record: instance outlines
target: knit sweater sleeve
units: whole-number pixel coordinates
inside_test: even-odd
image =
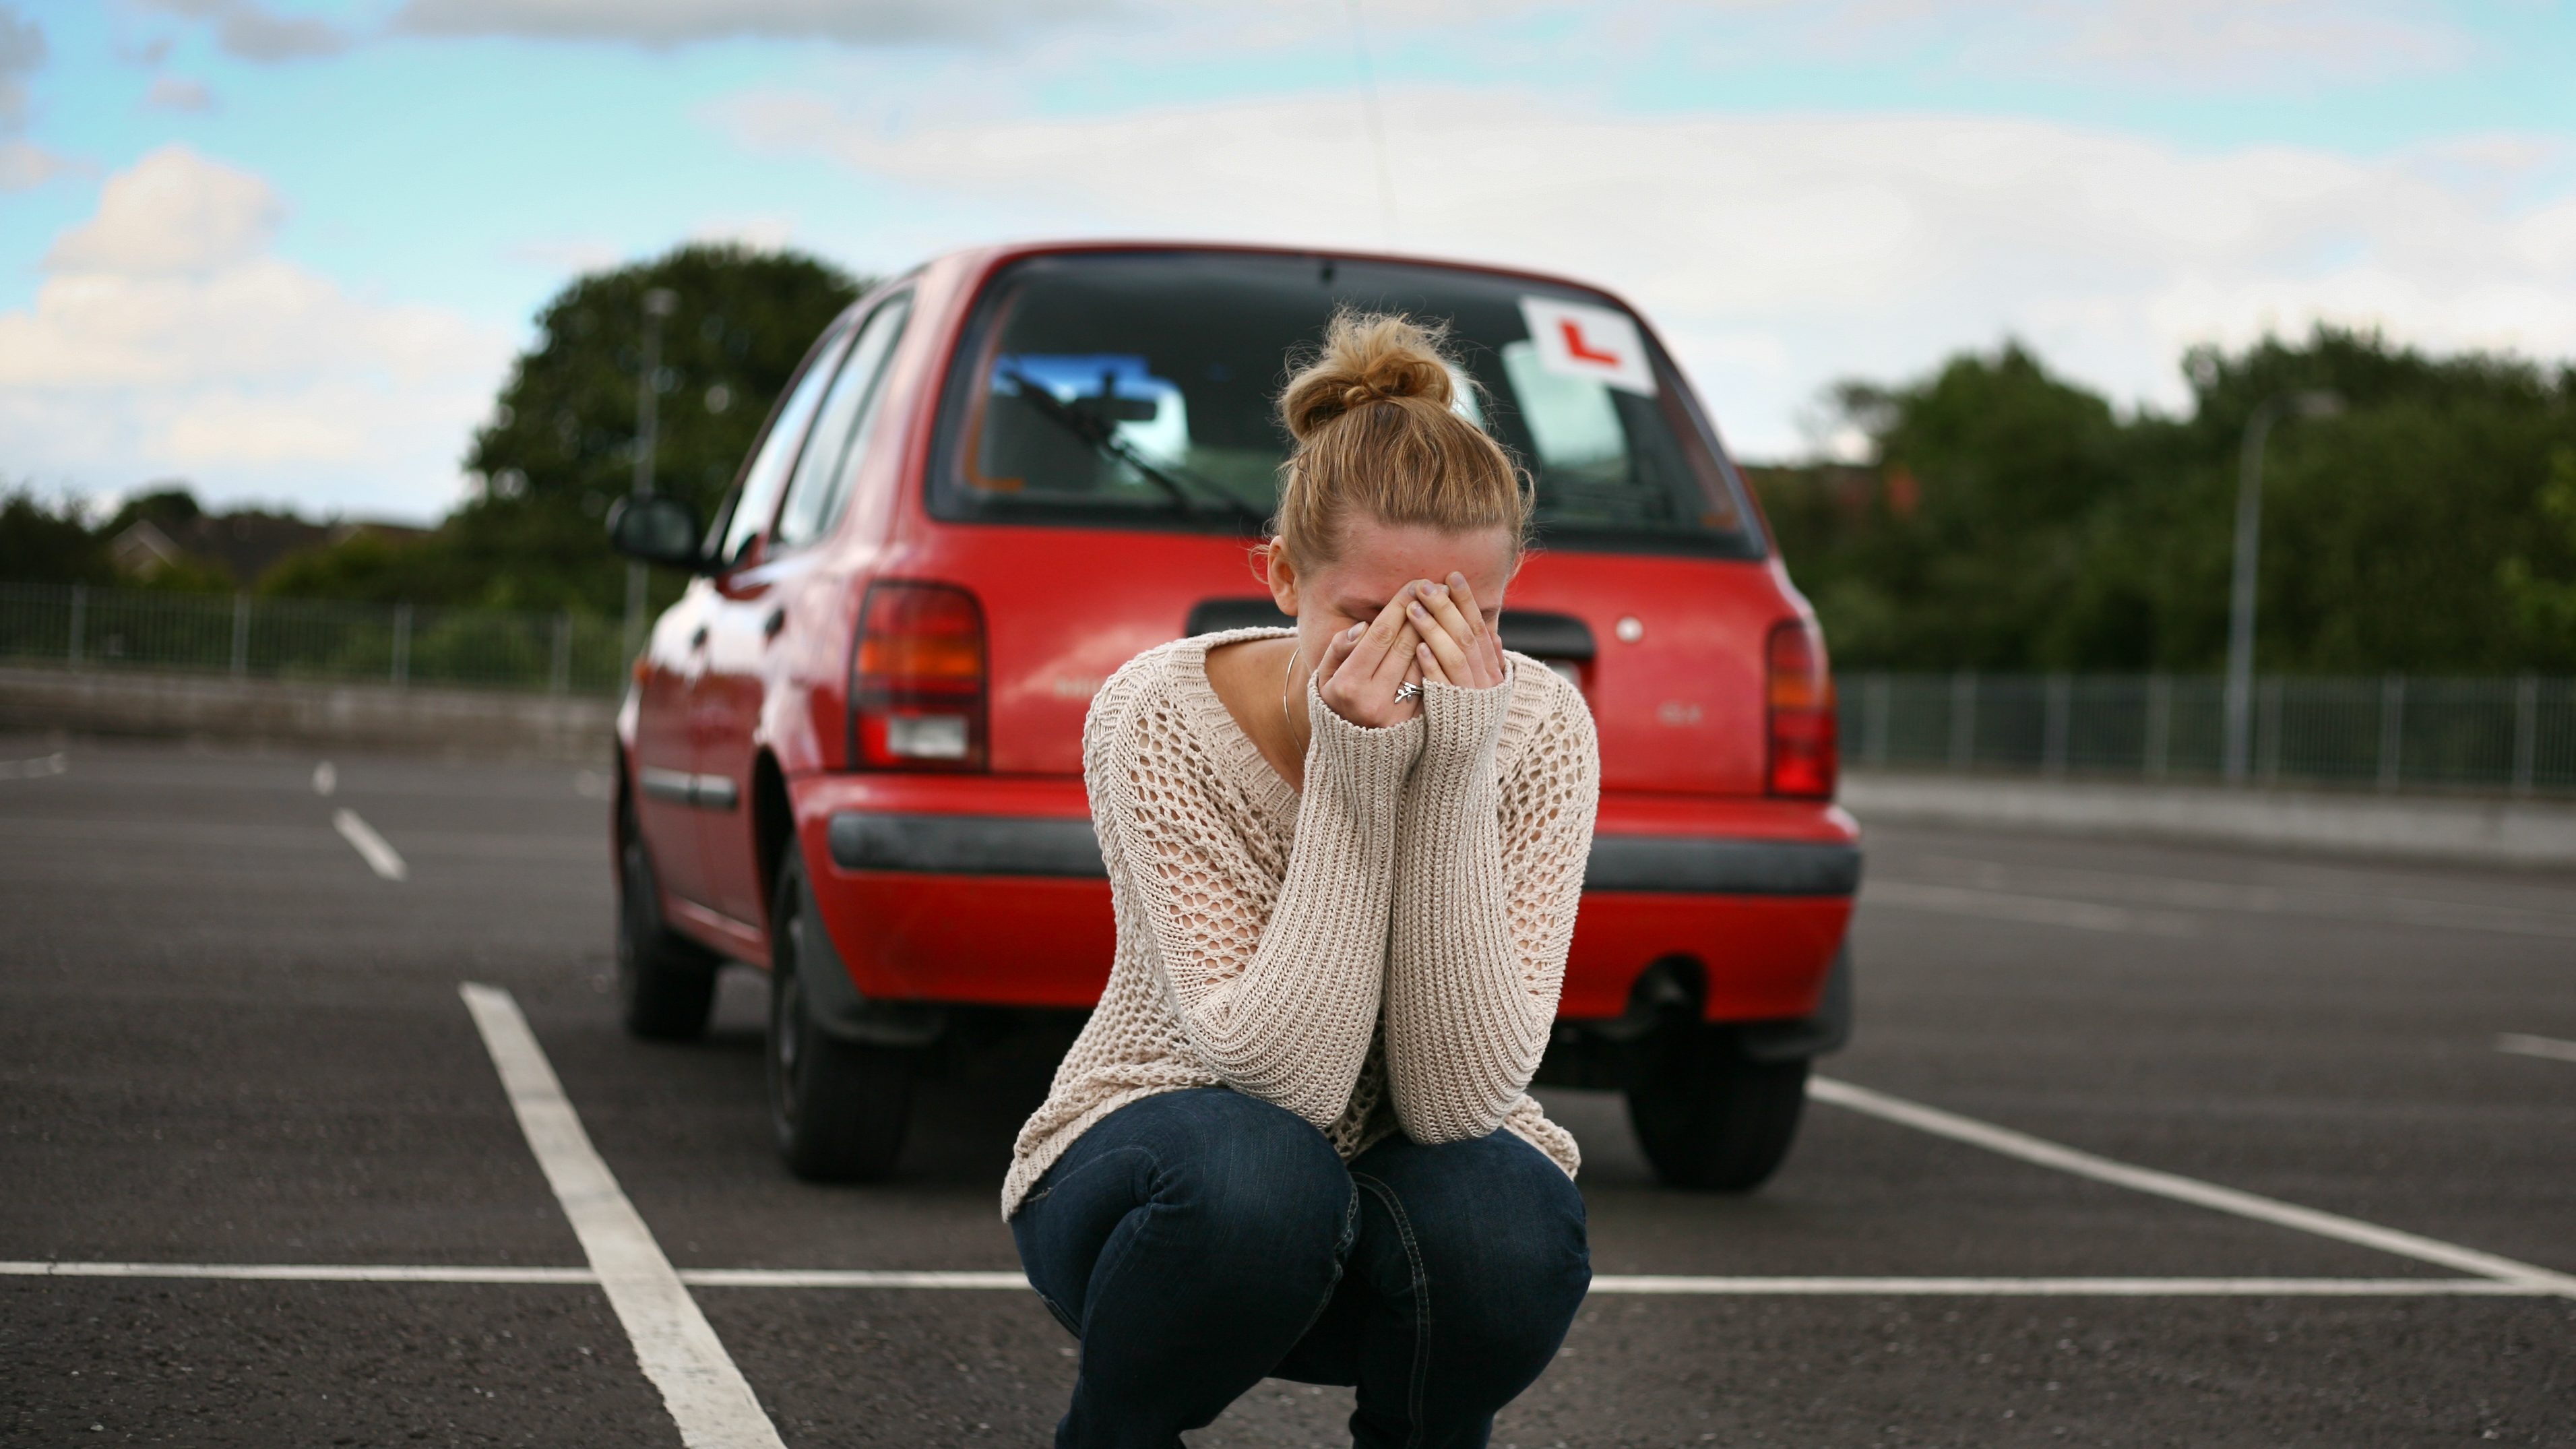
[[[1514,682],[1482,690],[1426,685],[1426,749],[1403,800],[1397,838],[1396,887],[1385,1003],[1386,1047],[1391,1103],[1406,1134],[1424,1144],[1473,1139],[1495,1130],[1525,1091],[1549,1040],[1586,867],[1598,797],[1598,746],[1592,723],[1578,693],[1551,678],[1535,682],[1548,704],[1503,779],[1495,750],[1511,706]],[[1544,666],[1516,661],[1515,672]]]
[[[1292,847],[1275,889],[1240,837],[1226,826],[1210,792],[1220,788],[1211,769],[1189,767],[1168,735],[1180,727],[1177,716],[1140,709],[1086,765],[1099,834],[1122,921],[1161,983],[1190,1048],[1225,1083],[1327,1128],[1344,1111],[1368,1051],[1381,1002],[1398,804],[1424,735],[1419,719],[1384,730],[1353,726],[1326,707],[1310,688],[1311,737]]]

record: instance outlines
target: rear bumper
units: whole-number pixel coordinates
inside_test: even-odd
[[[873,998],[1084,1008],[1097,1001],[1115,944],[1106,878],[1078,780],[834,775],[810,777],[791,790],[820,910],[859,990]],[[1846,928],[1862,865],[1857,828],[1840,809],[1819,803],[1616,794],[1604,797],[1559,1013],[1570,1019],[1619,1017],[1637,977],[1652,962],[1678,956],[1697,959],[1707,976],[1707,1015],[1717,1021],[1777,1020],[1812,1015]]]

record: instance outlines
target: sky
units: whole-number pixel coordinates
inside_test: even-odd
[[[1662,332],[1740,457],[1781,461],[1851,449],[1825,398],[1837,379],[1900,381],[2011,337],[2126,409],[2183,407],[2182,352],[2336,322],[2426,347],[2576,358],[2576,4],[2391,0],[1589,0],[344,0],[0,0],[0,483],[104,499],[173,477],[218,502],[426,522],[468,495],[460,460],[543,302],[575,274],[709,238],[802,248],[864,275],[897,271],[958,245],[1047,236],[1163,236],[1359,246],[1559,270],[1620,292]]]

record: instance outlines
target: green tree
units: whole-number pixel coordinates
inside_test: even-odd
[[[631,488],[637,437],[636,399],[643,358],[644,297],[658,287],[673,292],[677,308],[662,322],[655,485],[707,515],[721,498],[777,395],[817,334],[862,291],[861,283],[825,262],[793,253],[693,244],[655,260],[578,277],[539,311],[537,341],[521,355],[465,460],[481,487],[430,539],[403,546],[360,536],[282,563],[261,583],[265,593],[611,613],[622,607],[624,566],[606,547],[602,523],[608,505]],[[667,596],[678,582],[661,576],[655,586]]]
[[[25,485],[0,491],[0,583],[103,584],[114,582],[114,574],[106,553],[103,533],[93,533],[77,501],[68,498],[50,504]]]
[[[1845,385],[1837,399],[1877,448],[1876,486],[1853,491],[1848,471],[1830,484],[1842,502],[1820,506],[1823,471],[1756,473],[1792,572],[1815,602],[1841,662],[1858,667],[2211,671],[2224,659],[2239,444],[2255,408],[2286,391],[2327,388],[2347,401],[2342,416],[2283,423],[2267,446],[2258,648],[2260,668],[2306,672],[2571,670],[2576,660],[2576,373],[2485,355],[2434,358],[2366,333],[2321,328],[2302,342],[2268,340],[2237,355],[2204,348],[2184,359],[2194,398],[2188,415],[2118,417],[2102,399],[2051,376],[2019,347],[1954,359],[1932,376],[1903,386]]]

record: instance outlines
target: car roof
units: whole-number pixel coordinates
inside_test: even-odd
[[[1332,246],[1147,238],[1090,238],[1054,240],[1028,240],[957,249],[924,262],[924,270],[954,268],[978,280],[1013,262],[1037,256],[1150,252],[1203,253],[1320,258],[1357,262],[1430,267],[1535,283],[1589,293],[1633,314],[1636,310],[1615,292],[1594,282],[1530,268],[1431,255]]]

